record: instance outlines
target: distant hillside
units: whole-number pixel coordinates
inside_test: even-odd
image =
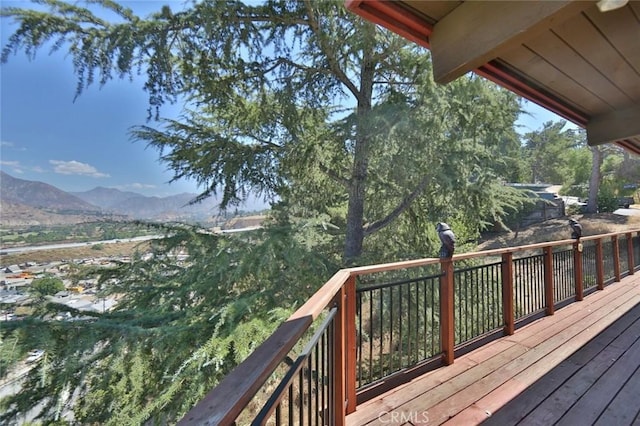
[[[46,210],[51,210],[57,213],[99,212],[100,208],[53,186],[42,182],[18,179],[0,171],[0,197],[2,202],[14,203]]]
[[[141,195],[133,192],[126,192],[111,188],[97,187],[89,191],[81,192],[68,192],[71,194],[91,204],[99,207],[105,210],[110,210],[118,207],[116,206],[130,198],[141,197]]]
[[[165,197],[149,197],[131,192],[123,192],[116,189],[104,188],[96,188],[89,191],[72,193],[79,198],[99,206],[104,210],[136,219],[159,220],[171,221],[182,220],[188,221],[193,220],[208,220],[219,215],[218,202],[214,199],[209,199],[195,205],[188,205],[190,201],[194,199],[197,195],[187,193]]]
[[[12,202],[0,199],[0,226],[10,228],[30,226],[43,226],[64,225],[95,221],[98,220],[118,220],[123,218],[108,217],[96,212],[84,212],[72,213],[67,212],[61,213],[57,213],[52,210],[40,208]]]
[[[186,193],[165,197],[148,197],[132,192],[126,192],[111,188],[98,187],[86,192],[65,192],[51,185],[41,182],[18,179],[0,171],[0,201],[1,205],[0,225],[11,226],[46,225],[65,224],[99,220],[144,220],[160,222],[216,223],[221,220],[218,200],[212,197],[194,205],[188,205],[197,195]],[[246,212],[263,210],[269,207],[263,202],[252,197],[244,207],[237,208]]]

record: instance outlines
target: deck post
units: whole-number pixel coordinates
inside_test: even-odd
[[[513,335],[515,331],[514,306],[514,291],[513,268],[513,252],[502,253],[502,263],[501,267],[502,279],[503,314],[504,324],[504,331],[505,335]]]
[[[334,354],[333,352],[334,369],[333,373],[335,390],[334,388],[333,401],[330,401],[334,409],[334,414],[332,424],[339,426],[344,426],[346,421],[346,378],[345,368],[346,366],[346,334],[347,330],[346,303],[346,295],[345,285],[343,285],[335,296],[334,301],[338,309],[336,317],[335,328],[333,339]]]
[[[626,234],[627,246],[628,267],[628,271],[629,275],[633,275],[635,271],[634,253],[633,248],[633,238],[632,233],[628,233]]]
[[[454,361],[454,345],[455,341],[454,332],[455,328],[454,317],[454,270],[451,258],[443,258],[441,261],[442,274],[440,278],[440,305],[441,327],[441,347],[443,354],[443,360],[446,365],[451,365]]]
[[[345,371],[346,377],[346,415],[355,412],[357,404],[356,395],[356,328],[355,324],[356,316],[356,276],[350,276],[345,283],[346,301],[346,355]]]
[[[612,241],[613,256],[614,266],[614,271],[615,281],[618,282],[621,280],[620,261],[619,245],[618,241],[618,237],[619,236],[615,235],[611,237]]]
[[[544,247],[544,277],[545,299],[545,309],[546,315],[553,315],[555,310],[554,301],[554,294],[553,271],[553,247],[549,246]]]
[[[596,268],[597,290],[604,290],[604,266],[602,241],[601,238],[598,238],[595,243],[596,255]]]
[[[583,282],[583,246],[579,239],[574,243],[573,260],[574,258],[574,271],[575,293],[575,301],[582,301],[584,297],[584,293],[583,291],[584,287]]]

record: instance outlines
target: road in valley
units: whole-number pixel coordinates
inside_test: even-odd
[[[79,247],[89,245],[106,244],[149,241],[147,240],[162,238],[162,236],[154,235],[149,236],[144,236],[129,238],[87,242],[71,243],[64,243],[44,245],[34,246],[29,246],[6,248],[0,249],[5,254],[11,254],[35,251]]]

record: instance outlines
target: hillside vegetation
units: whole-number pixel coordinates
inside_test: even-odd
[[[500,248],[517,246],[557,240],[568,239],[572,236],[567,218],[558,218],[531,225],[516,232],[494,233],[486,233],[478,246],[478,251]],[[602,234],[640,228],[640,216],[624,216],[611,213],[599,213],[573,216],[583,227],[583,236]]]
[[[130,256],[136,252],[145,252],[148,248],[148,242],[123,242],[101,245],[99,250],[90,245],[79,247],[50,250],[45,250],[0,256],[0,265],[21,264],[28,262],[42,263],[70,259],[78,259],[95,257]],[[517,232],[491,233],[485,233],[477,248],[478,251],[523,245],[570,238],[570,230],[566,218],[550,220],[523,228]],[[575,217],[583,226],[585,236],[623,231],[629,229],[640,229],[640,216],[623,216],[610,213],[599,213],[601,214],[584,215]]]

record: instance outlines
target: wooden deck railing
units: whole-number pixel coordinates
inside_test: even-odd
[[[344,425],[346,414],[354,411],[358,403],[432,368],[453,363],[457,352],[473,349],[489,339],[514,333],[519,324],[543,315],[552,315],[555,309],[583,298],[586,293],[599,290],[640,268],[640,230],[583,237],[580,241],[566,240],[455,255],[450,261],[432,258],[344,269],[339,271],[247,358],[185,415],[179,425],[275,424],[319,424]]]

